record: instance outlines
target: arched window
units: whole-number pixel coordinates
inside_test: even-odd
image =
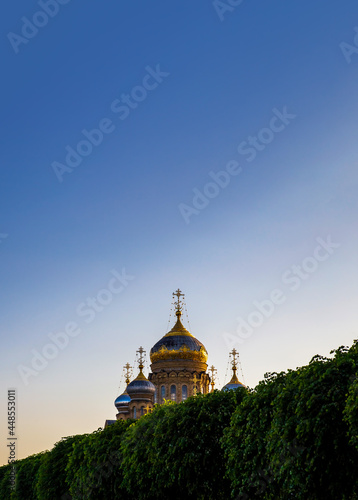
[[[165,387],[163,384],[161,387],[161,402],[164,402],[165,396],[166,395],[165,392]]]
[[[188,390],[187,385],[183,385],[182,388],[182,401],[185,401],[187,399],[188,395]]]
[[[136,407],[134,407],[133,410],[133,418],[136,419],[137,418],[137,414]]]
[[[170,392],[171,399],[172,401],[176,401],[176,387],[175,385],[171,385]]]
[[[145,409],[143,405],[141,408],[141,416],[145,415],[144,414],[144,409]]]
[[[155,404],[158,403],[158,388],[155,389],[154,398],[154,402]]]

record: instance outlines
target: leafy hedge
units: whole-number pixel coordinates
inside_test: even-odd
[[[207,395],[199,395],[179,404],[169,402],[163,405],[157,405],[152,413],[137,420],[119,421],[105,429],[89,434],[64,438],[51,450],[16,462],[16,482],[14,492],[10,488],[11,465],[0,467],[0,499],[13,500],[125,499],[132,500],[173,499],[218,500],[230,498],[237,500],[255,499],[276,500],[358,500],[358,342],[350,348],[339,347],[331,360],[316,355],[307,366],[284,373],[267,374],[254,390],[216,391]]]
[[[224,429],[230,424],[231,415],[244,396],[244,390],[237,391],[215,392],[204,396],[200,394],[178,405],[171,402],[156,407],[153,413],[142,418],[129,428],[123,439],[121,447],[123,457],[121,467],[124,479],[123,483],[128,492],[136,492],[137,498],[150,499],[201,499],[214,500],[227,499],[230,495],[230,482],[225,477],[225,463],[221,442]]]
[[[287,373],[271,374],[251,393],[235,411],[229,428],[225,430],[223,445],[227,460],[227,475],[231,481],[233,493],[237,498],[289,499],[306,500],[353,499],[357,498],[358,477],[356,472],[358,463],[357,426],[358,420],[357,399],[358,347],[356,342],[350,350],[342,347],[336,350],[333,360],[315,356],[308,366]]]

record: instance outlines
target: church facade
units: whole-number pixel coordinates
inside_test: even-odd
[[[126,373],[126,389],[123,394],[117,397],[114,404],[117,410],[116,419],[138,418],[143,415],[152,411],[154,404],[163,404],[167,399],[179,403],[199,393],[206,394],[214,388],[214,367],[211,367],[212,379],[209,375],[207,362],[208,354],[205,346],[184,327],[181,321],[183,309],[182,294],[179,289],[172,295],[176,297],[175,306],[176,322],[172,329],[161,338],[150,350],[151,371],[147,377],[143,374],[145,350],[141,347],[137,350],[139,368],[139,372],[136,378],[129,382],[130,364],[125,365]],[[236,357],[238,353],[234,349],[231,354],[233,358],[232,364],[233,376],[230,382],[224,386],[223,390],[235,389],[237,387],[245,387],[236,377]],[[115,421],[107,420],[105,426]]]

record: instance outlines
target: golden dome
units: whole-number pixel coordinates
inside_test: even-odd
[[[181,315],[181,311],[177,309],[176,313],[177,319],[176,323],[172,329],[154,345],[150,352],[150,358],[152,363],[163,360],[186,359],[206,363],[208,356],[205,346],[190,333],[182,324],[180,319]]]

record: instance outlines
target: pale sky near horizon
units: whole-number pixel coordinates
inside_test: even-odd
[[[309,1],[221,1],[127,2],[24,2],[8,5],[0,21],[2,36],[2,117],[0,243],[1,297],[1,333],[0,464],[7,463],[7,389],[17,388],[17,458],[50,449],[61,437],[93,431],[115,416],[114,398],[123,390],[123,364],[133,361],[140,344],[147,352],[174,324],[168,321],[173,291],[179,287],[185,294],[190,326],[183,317],[183,323],[207,348],[210,364],[218,369],[218,388],[231,378],[226,368],[231,347],[239,349],[245,384],[253,388],[268,372],[293,369],[358,338],[357,287],[357,161],[358,7],[357,2]]]

